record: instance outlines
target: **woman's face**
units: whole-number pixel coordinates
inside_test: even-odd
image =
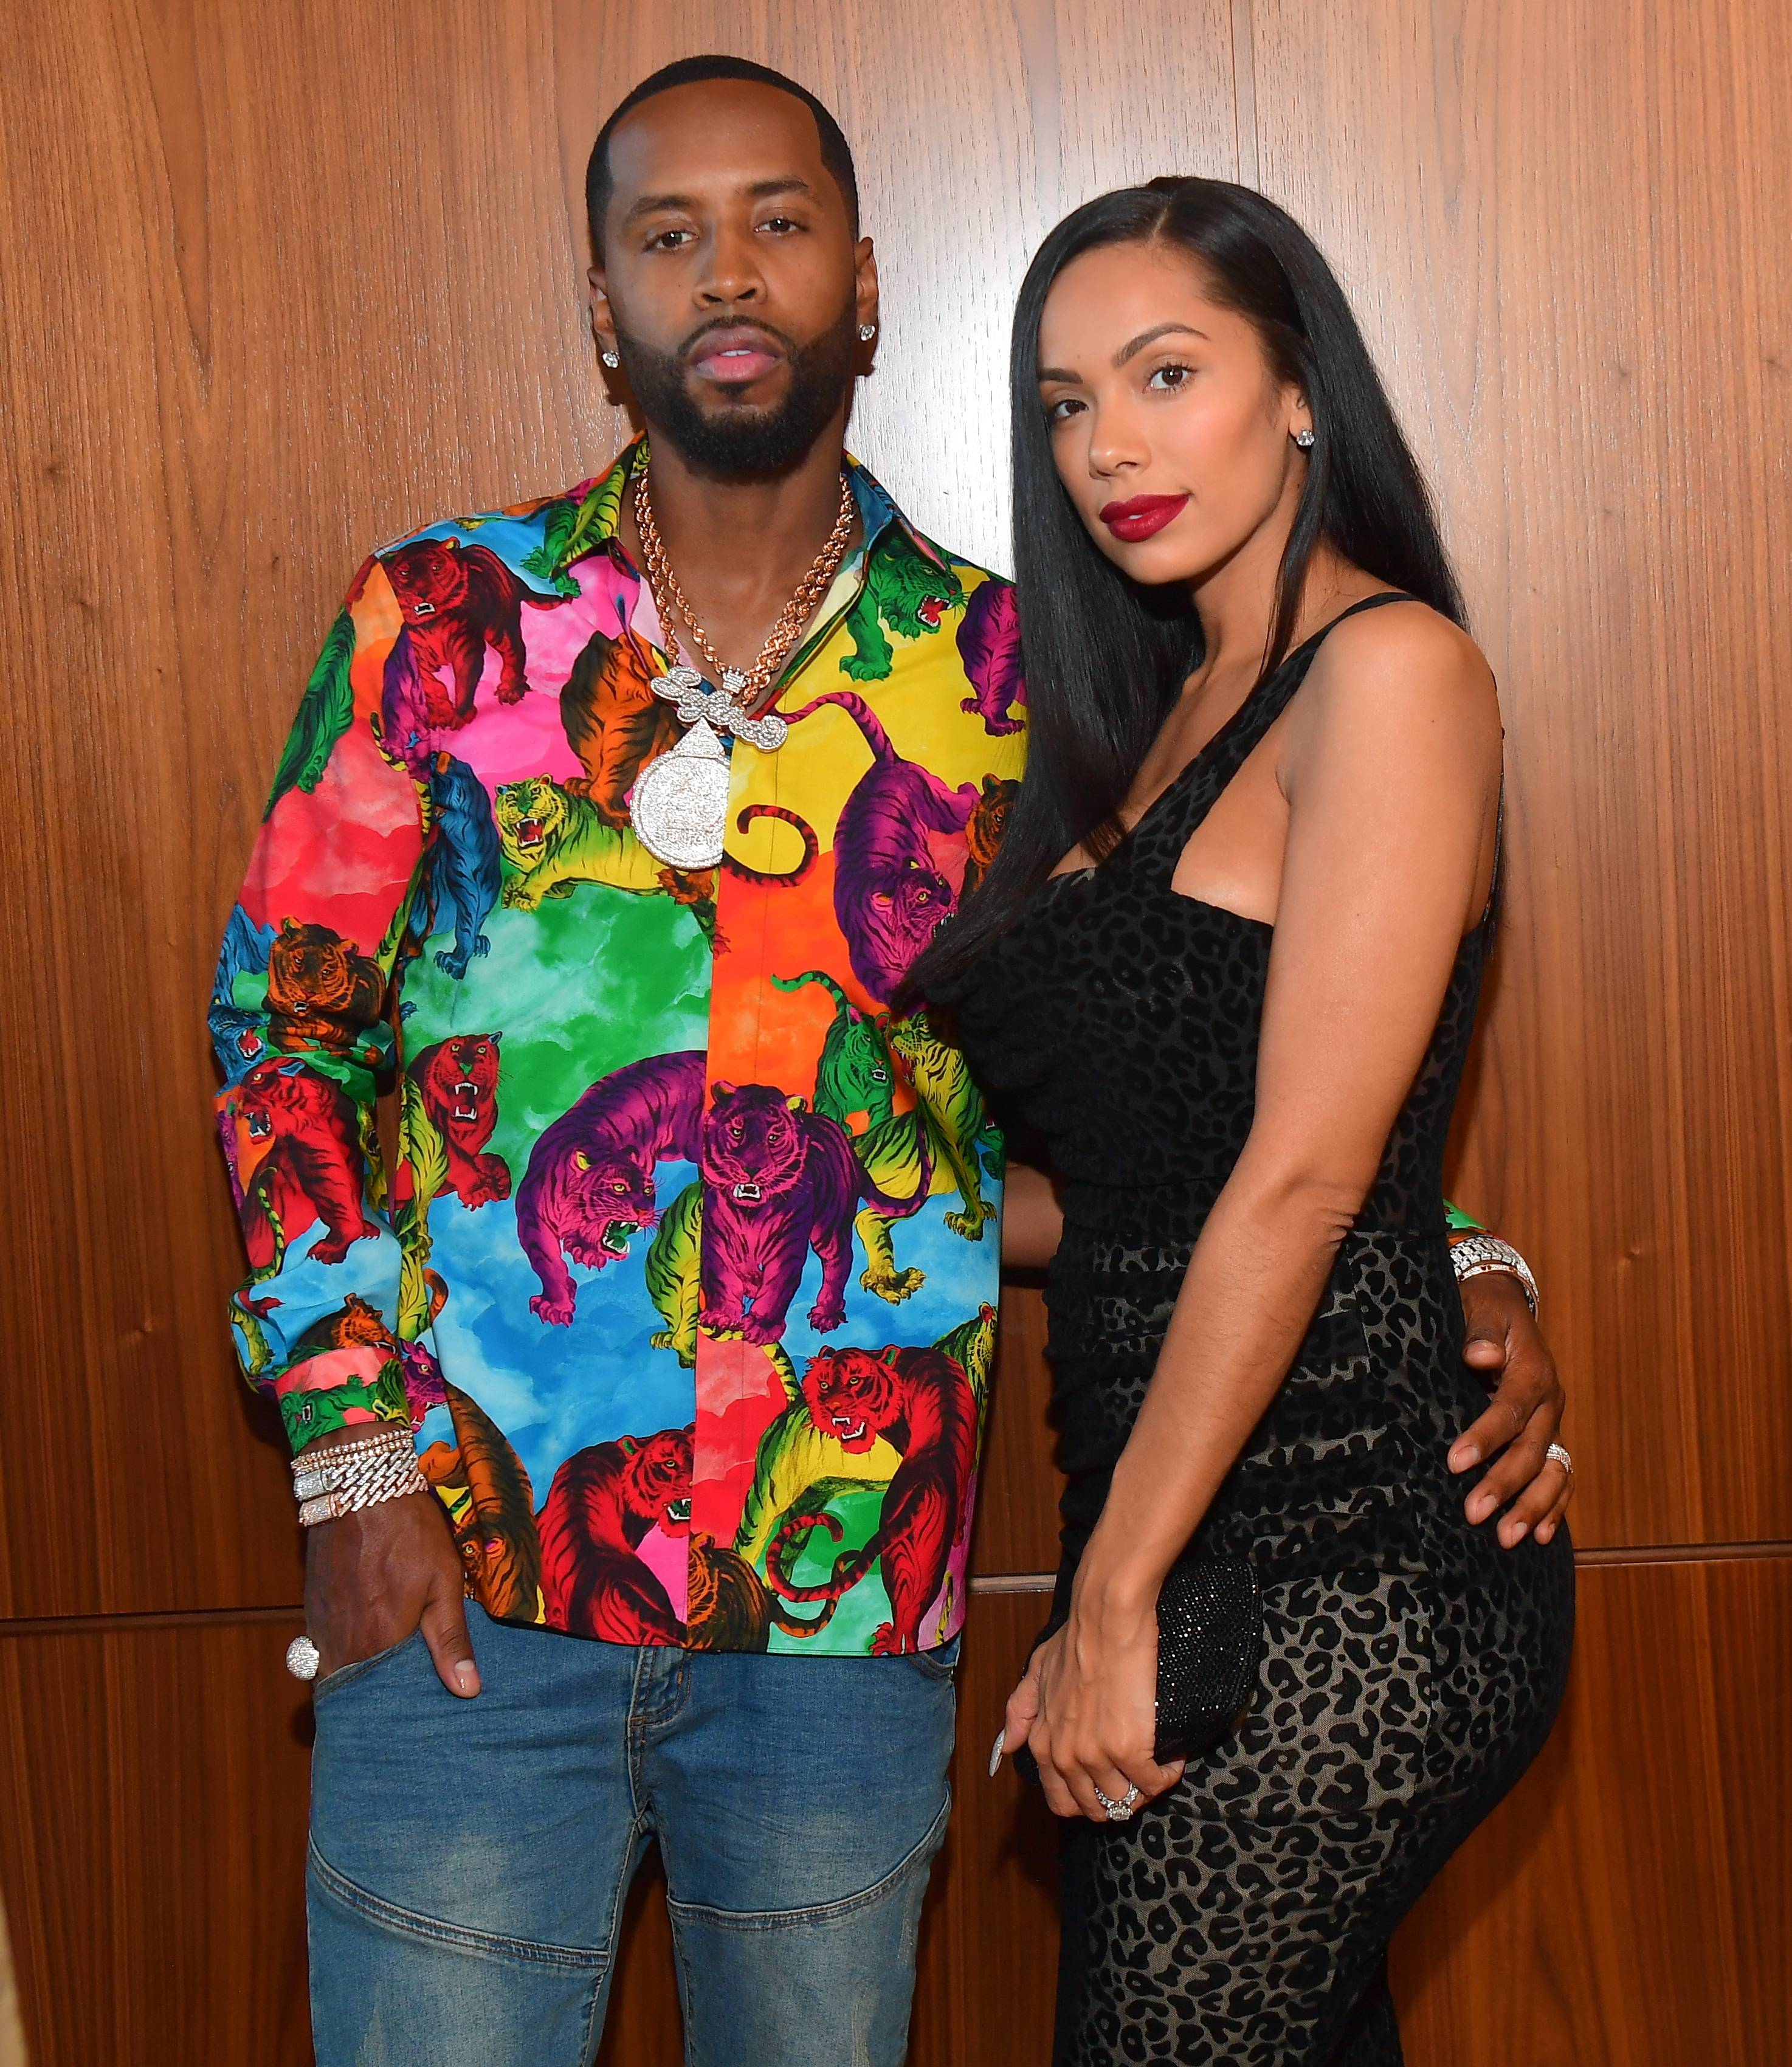
[[[1147,585],[1198,580],[1218,569],[1297,492],[1304,461],[1291,439],[1312,420],[1303,396],[1275,378],[1256,331],[1245,318],[1212,302],[1198,262],[1162,244],[1127,243],[1088,251],[1065,266],[1050,287],[1040,326],[1038,380],[1057,470],[1084,523],[1105,555]]]

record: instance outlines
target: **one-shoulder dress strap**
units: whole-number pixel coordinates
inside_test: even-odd
[[[1173,872],[1183,849],[1229,783],[1300,688],[1323,643],[1339,625],[1357,615],[1391,603],[1417,600],[1405,591],[1389,591],[1363,599],[1332,619],[1291,652],[1253,688],[1238,711],[1176,778],[1137,822],[1129,843],[1133,867]]]

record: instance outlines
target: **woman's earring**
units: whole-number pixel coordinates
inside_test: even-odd
[[[857,333],[858,338],[862,342],[870,343],[877,335],[877,326],[874,323],[866,323],[859,325]]]
[[[608,369],[614,370],[619,368],[620,362],[618,355],[614,349],[606,348],[601,351],[602,363]]]
[[[1298,447],[1303,450],[1312,449],[1315,443],[1316,434],[1312,428],[1305,428],[1294,432],[1294,441]]]

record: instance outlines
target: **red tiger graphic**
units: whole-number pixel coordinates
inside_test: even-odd
[[[417,1087],[424,1111],[442,1137],[447,1156],[447,1176],[442,1188],[456,1196],[469,1210],[509,1196],[512,1180],[509,1165],[497,1153],[483,1153],[497,1123],[496,1093],[499,1078],[498,1033],[450,1038],[423,1050],[407,1066],[407,1074]]]
[[[537,598],[490,548],[451,538],[424,538],[399,547],[381,561],[402,613],[412,658],[425,685],[425,719],[432,727],[459,727],[471,720],[488,646],[497,653],[502,667],[496,694],[502,705],[516,704],[526,692],[521,611],[525,603],[540,609],[556,607],[560,599]],[[444,670],[452,674],[452,697],[445,692],[441,678]]]
[[[238,1131],[258,1152],[238,1188],[243,1195],[245,1242],[251,1269],[260,1273],[277,1267],[287,1246],[321,1220],[326,1232],[310,1249],[311,1259],[326,1265],[341,1262],[352,1241],[378,1237],[382,1229],[363,1214],[360,1183],[361,1156],[353,1103],[341,1087],[295,1059],[268,1060],[253,1067],[225,1098],[221,1108],[225,1151],[234,1176],[238,1171]]]
[[[874,1635],[873,1651],[881,1655],[918,1651],[922,1617],[939,1592],[963,1516],[976,1458],[978,1410],[963,1366],[937,1348],[889,1346],[878,1354],[857,1348],[823,1349],[809,1362],[803,1382],[803,1395],[815,1427],[850,1452],[868,1451],[881,1436],[903,1456],[886,1493],[878,1528],[862,1549],[839,1558],[828,1581],[813,1586],[797,1586],[786,1575],[785,1562],[817,1525],[839,1541],[841,1526],[827,1513],[791,1516],[766,1549],[766,1573],[771,1587],[787,1601],[837,1601],[879,1561],[893,1617]]]
[[[694,1426],[662,1431],[643,1439],[624,1438],[585,1448],[560,1465],[537,1520],[541,1544],[541,1582],[549,1620],[580,1635],[625,1643],[684,1642],[685,1631],[658,1576],[636,1553],[636,1547],[655,1524],[670,1535],[689,1533]]]

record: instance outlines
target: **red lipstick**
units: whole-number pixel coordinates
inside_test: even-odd
[[[1190,498],[1185,493],[1174,496],[1143,495],[1108,504],[1101,510],[1100,517],[1117,538],[1126,542],[1141,542],[1155,534],[1179,515]]]

